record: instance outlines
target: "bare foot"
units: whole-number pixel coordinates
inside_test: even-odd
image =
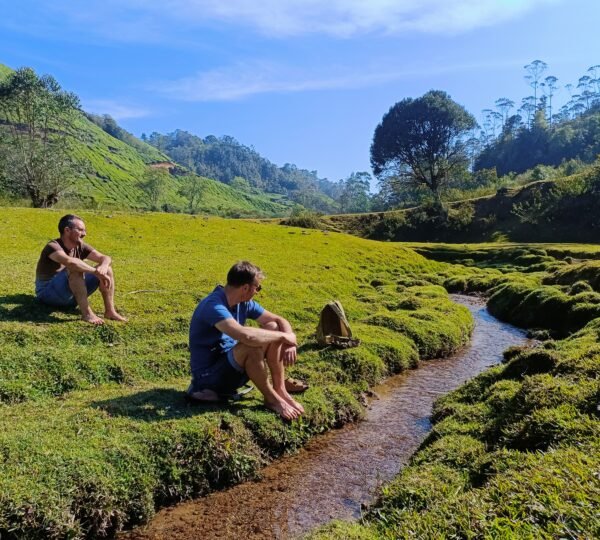
[[[302,415],[305,411],[302,405],[291,397],[292,396],[283,396],[286,402],[299,412]]]
[[[82,320],[90,324],[98,326],[104,324],[104,320],[96,315],[96,314],[92,312],[86,315],[82,315]]]
[[[305,411],[302,405],[290,396],[290,394],[284,389],[282,390],[276,390],[276,393],[288,404],[301,414],[303,414]]]
[[[104,315],[105,318],[108,319],[120,322],[127,322],[128,320],[127,318],[119,314],[119,313],[115,311],[110,311],[112,312],[105,312]]]
[[[286,402],[282,400],[277,402],[264,402],[265,407],[275,412],[285,420],[292,420],[300,416],[300,412]]]
[[[208,389],[205,389],[194,392],[188,394],[191,399],[195,401],[204,402],[210,403],[219,401],[219,396],[215,391]]]

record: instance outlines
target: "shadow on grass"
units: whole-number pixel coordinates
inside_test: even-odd
[[[169,388],[142,391],[131,395],[100,401],[91,402],[91,406],[102,410],[113,416],[121,416],[147,422],[163,421],[189,417],[217,411],[228,410],[239,406],[239,402],[220,402],[212,404],[195,403],[188,400],[185,392]]]
[[[311,340],[304,343],[298,347],[298,354],[300,354],[312,351],[317,351],[321,350],[325,347],[324,346],[320,345],[315,341],[317,340]]]
[[[0,296],[0,321],[37,322],[52,322],[56,323],[69,322],[69,319],[58,318],[53,314],[58,310],[55,307],[44,305],[37,300],[34,295],[26,294],[15,294]],[[64,308],[59,311],[78,315],[76,308]]]

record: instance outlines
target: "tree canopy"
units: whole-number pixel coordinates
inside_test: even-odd
[[[79,107],[79,100],[75,94],[63,91],[55,79],[49,75],[39,76],[30,68],[22,68],[9,74],[7,78],[0,83],[0,108],[5,124],[0,131],[0,145],[1,163],[4,170],[5,183],[10,190],[19,194],[25,194],[31,198],[34,207],[48,207],[56,203],[59,197],[69,184],[74,173],[70,156],[68,151],[69,141],[67,134],[71,126],[72,113]]]
[[[231,136],[216,137],[211,135],[202,138],[182,130],[177,130],[166,135],[155,132],[141,138],[166,154],[176,162],[185,166],[200,176],[216,179],[229,185],[239,183],[238,177],[244,179],[250,187],[272,193],[284,194],[294,201],[315,210],[329,212],[336,209],[334,198],[335,183],[318,177],[316,171],[309,171],[288,163],[279,167],[260,155],[256,150],[240,143]]]
[[[447,184],[453,173],[465,167],[467,160],[467,147],[464,136],[476,126],[475,118],[463,107],[452,100],[448,94],[442,91],[433,90],[416,99],[407,98],[395,104],[385,115],[375,131],[371,148],[371,163],[375,174],[381,183],[391,182],[397,189],[401,189],[403,183],[426,186],[432,193],[437,203],[441,205],[441,191],[443,186]]]

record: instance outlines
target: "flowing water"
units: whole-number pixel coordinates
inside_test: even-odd
[[[194,501],[163,510],[146,526],[126,535],[132,539],[274,539],[294,538],[333,519],[357,519],[363,506],[372,502],[380,485],[391,480],[407,462],[432,427],[429,419],[434,401],[492,365],[501,361],[502,353],[508,346],[527,343],[523,331],[494,319],[487,311],[480,300],[465,296],[453,295],[454,300],[467,306],[473,313],[476,325],[470,344],[451,357],[422,362],[418,368],[390,378],[374,389],[377,398],[370,403],[365,420],[316,438],[297,454],[285,457],[263,469],[260,480],[245,483]]]

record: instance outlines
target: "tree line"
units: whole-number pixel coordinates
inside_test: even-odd
[[[533,93],[522,98],[520,106],[513,115],[515,102],[507,98],[498,98],[495,103],[495,110],[485,108],[479,137],[473,140],[475,155],[473,165],[475,170],[495,168],[498,174],[520,173],[537,165],[558,165],[564,160],[579,159],[588,163],[594,160],[600,152],[600,65],[590,66],[575,84],[568,83],[561,88],[558,78],[547,74],[548,65],[539,59],[523,67],[526,71],[525,79]],[[568,93],[568,99],[559,109],[556,104],[558,93],[562,88]]]
[[[560,86],[557,77],[546,74],[548,65],[536,59],[525,67],[525,80],[533,94],[521,99],[521,106],[511,115],[516,103],[507,98],[496,99],[495,110],[486,108],[481,126],[470,113],[442,90],[432,90],[418,98],[405,98],[392,106],[375,129],[370,150],[371,164],[380,191],[370,194],[371,175],[368,171],[355,172],[335,183],[319,176],[316,171],[305,170],[288,163],[279,167],[232,137],[200,137],[179,129],[166,135],[154,132],[140,140],[124,130],[108,115],[85,115],[106,132],[132,146],[142,153],[152,145],[189,171],[179,193],[189,201],[189,211],[196,209],[202,196],[202,182],[192,180],[198,176],[219,180],[241,191],[282,194],[303,207],[322,212],[362,212],[408,206],[430,200],[441,210],[448,191],[453,188],[467,192],[496,184],[500,176],[521,172],[541,164],[556,165],[572,158],[591,163],[600,151],[600,66],[591,66],[576,85],[564,85],[571,98],[559,108],[557,104]],[[82,112],[76,95],[63,90],[51,76],[38,76],[31,68],[20,68],[0,81],[0,189],[31,198],[33,206],[52,206],[67,187],[66,180],[75,176],[69,143],[73,119]],[[165,189],[167,171],[149,170],[138,184],[150,208],[158,207],[159,193]]]
[[[443,91],[433,90],[418,99],[407,98],[393,105],[376,128],[371,147],[371,164],[379,185],[379,193],[371,200],[374,208],[387,209],[413,205],[429,200],[443,211],[443,195],[453,186],[467,191],[496,184],[500,176],[517,174],[541,165],[556,165],[573,160],[590,163],[600,154],[600,65],[591,66],[576,85],[564,85],[570,96],[566,103],[557,109],[556,100],[559,87],[557,76],[546,75],[547,64],[539,59],[524,66],[526,82],[533,92],[521,100],[521,105],[515,114],[510,114],[516,103],[507,98],[498,98],[495,110],[485,109],[481,126],[465,108],[455,102]]]
[[[239,189],[253,189],[264,192],[281,194],[308,208],[324,212],[336,211],[336,186],[326,179],[318,177],[317,172],[298,168],[295,164],[286,163],[280,168],[260,155],[254,148],[242,144],[230,136],[217,137],[211,134],[203,138],[182,130],[177,130],[171,133],[165,134],[154,132],[149,135],[142,134],[141,139],[155,147],[175,161],[201,176],[215,179]]]

